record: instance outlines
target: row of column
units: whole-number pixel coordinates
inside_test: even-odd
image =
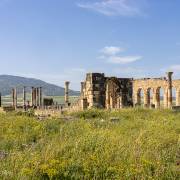
[[[173,104],[173,100],[172,89],[173,88],[172,83],[172,76],[173,72],[168,72],[167,75],[168,79],[167,77],[167,87],[164,91],[164,99],[163,97],[164,103],[164,108],[171,108]],[[153,103],[155,107],[156,108],[160,108],[160,100],[161,102],[160,95],[160,88],[156,89],[154,89],[153,92]],[[146,90],[145,92],[144,90],[144,105],[145,107],[149,107],[150,105],[150,98],[151,100],[150,94],[150,90]],[[180,89],[177,89],[176,92],[176,106],[180,106]],[[140,92],[138,92],[137,95],[137,99],[134,101],[138,104],[142,104],[140,103],[141,99]]]
[[[156,89],[154,90],[153,91],[152,98],[152,102],[151,104],[151,99],[150,90],[145,91],[144,94],[144,98],[143,96],[144,102],[144,107],[150,107],[151,105],[155,107],[153,108],[160,108],[161,103],[159,102],[161,101],[160,94],[160,89]],[[170,103],[168,103],[168,98],[167,90],[165,90],[164,96],[163,101],[164,99],[164,108],[168,108],[168,104],[170,105]],[[137,102],[137,104],[141,104],[141,97],[138,93]],[[172,106],[171,104],[170,108]]]
[[[31,105],[34,106],[38,106],[39,107],[40,106],[41,108],[42,104],[42,87],[36,87],[38,88],[32,87],[31,96]]]
[[[43,102],[42,104],[42,87],[32,87],[31,94],[31,106],[42,106]],[[65,103],[68,104],[69,104],[69,86],[70,82],[66,81],[65,84]],[[12,102],[13,107],[17,107],[17,88],[13,88],[12,90],[12,94],[13,104]],[[23,106],[26,106],[26,87],[23,87]]]
[[[26,106],[36,106],[41,107],[43,105],[42,98],[42,87],[32,87],[31,94],[31,105],[27,100],[26,91],[26,87],[23,87],[23,104],[24,108]],[[12,91],[12,106],[16,108],[17,108],[18,104],[17,88],[13,88]],[[70,82],[66,81],[65,84],[65,103],[68,104],[69,104],[69,86]],[[0,108],[2,104],[2,97],[0,92]]]
[[[31,106],[42,106],[42,87],[38,87],[36,88],[32,87],[31,98]],[[13,88],[12,91],[12,98],[13,102],[12,103],[13,107],[17,108],[17,102],[18,104],[17,100],[18,96],[17,98],[17,88]],[[24,107],[29,106],[30,106],[29,100],[28,102],[27,100],[26,91],[26,87],[23,87],[23,105]]]

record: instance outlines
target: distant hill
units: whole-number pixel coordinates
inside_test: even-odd
[[[31,87],[42,87],[43,91],[43,95],[44,94],[48,96],[63,96],[64,94],[64,88],[56,85],[47,83],[41,80],[32,78],[28,78],[16,76],[8,75],[0,75],[0,91],[3,96],[11,94],[12,88],[17,87],[18,87],[18,93],[22,93],[22,90],[23,86],[29,87],[27,89],[28,93],[29,92],[31,91]],[[70,90],[70,95],[75,96],[81,94],[77,91]]]

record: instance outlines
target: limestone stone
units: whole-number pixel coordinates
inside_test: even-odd
[[[113,109],[113,108],[120,109],[120,108],[143,105],[147,108],[171,108],[172,106],[173,95],[172,94],[172,88],[175,88],[176,92],[176,106],[180,106],[180,80],[172,80],[172,72],[168,72],[167,77],[153,78],[145,78],[139,79],[127,78],[105,77],[104,73],[87,73],[85,81],[81,83],[81,91],[83,95],[80,99],[81,103],[77,103],[78,106],[82,106],[79,109],[83,109],[94,107],[94,106],[102,108]],[[85,107],[83,99],[88,100]],[[164,94],[160,96],[162,88],[164,90]],[[161,102],[163,95],[163,103]],[[79,108],[77,107],[75,109]]]

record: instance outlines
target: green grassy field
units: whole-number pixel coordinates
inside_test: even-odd
[[[180,178],[180,166],[178,165],[180,162],[180,113],[164,110],[123,109],[125,110],[111,112],[100,110],[94,110],[75,113],[69,115],[65,118],[50,119],[43,121],[39,121],[33,117],[22,116],[14,114],[0,115],[0,179],[14,180],[25,179],[81,179],[105,179],[109,180],[114,179],[132,179],[136,180],[143,179],[153,179],[172,180]]]

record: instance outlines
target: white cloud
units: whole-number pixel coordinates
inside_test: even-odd
[[[142,59],[142,56],[112,56],[108,58],[107,62],[115,64],[125,64],[134,62],[138,60]]]
[[[120,55],[120,53],[125,51],[125,49],[121,47],[113,46],[108,46],[104,47],[101,51],[100,49],[101,55],[100,54],[99,59],[103,59],[107,61],[106,62],[114,64],[126,64],[134,62],[139,60],[142,59],[142,56],[137,55],[133,56],[124,56]]]
[[[103,54],[108,55],[115,55],[121,52],[125,51],[125,49],[120,47],[111,46],[108,46],[104,47],[101,51]]]
[[[143,5],[146,0],[136,0],[136,2],[135,2],[132,0],[97,0],[93,2],[79,3],[77,4],[79,8],[80,7],[86,9],[92,10],[107,16],[130,16],[128,17],[135,16],[144,15],[144,14],[141,9],[142,3]]]

